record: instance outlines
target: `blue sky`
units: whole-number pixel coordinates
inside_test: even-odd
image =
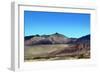
[[[72,37],[77,38],[85,35],[90,34],[90,14],[84,14],[80,13],[82,14],[76,13],[64,13],[58,12],[60,13],[56,12],[45,12],[29,11],[24,11],[24,36],[34,35],[37,34],[41,35],[45,34],[49,35],[47,34],[52,34],[57,32],[61,34],[63,34],[68,37]]]

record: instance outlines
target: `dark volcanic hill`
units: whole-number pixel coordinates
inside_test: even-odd
[[[90,50],[90,34],[85,36],[78,38],[80,39],[76,39],[78,40],[74,42],[78,45],[76,46],[82,50]]]
[[[76,42],[79,43],[86,43],[90,42],[90,35],[85,35],[87,36],[80,37],[79,40],[78,38]]]

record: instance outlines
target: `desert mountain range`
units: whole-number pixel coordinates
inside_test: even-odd
[[[24,38],[25,40],[24,39],[25,43],[23,44],[28,45],[33,45],[46,44],[74,44],[78,43],[76,44],[85,43],[90,43],[90,35],[86,35],[79,38],[69,38],[62,34],[58,33],[53,33],[55,34],[47,35],[40,35],[36,34],[38,35],[27,36]]]

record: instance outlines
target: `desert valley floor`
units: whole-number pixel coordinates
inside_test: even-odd
[[[90,52],[86,50],[82,50],[74,47],[72,46],[69,47],[69,45],[63,44],[58,44],[54,45],[41,45],[29,46],[25,46],[24,55],[25,59],[24,57],[25,61],[37,61],[52,60],[61,60],[70,59],[68,60],[73,59],[83,59],[81,58],[85,59],[84,58],[86,59],[90,57]]]

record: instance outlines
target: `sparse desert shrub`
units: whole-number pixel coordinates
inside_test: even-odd
[[[41,59],[41,57],[35,57],[32,59]]]
[[[84,58],[85,57],[84,54],[80,54],[78,57],[78,59]]]
[[[35,57],[32,59],[49,59],[51,57]]]

